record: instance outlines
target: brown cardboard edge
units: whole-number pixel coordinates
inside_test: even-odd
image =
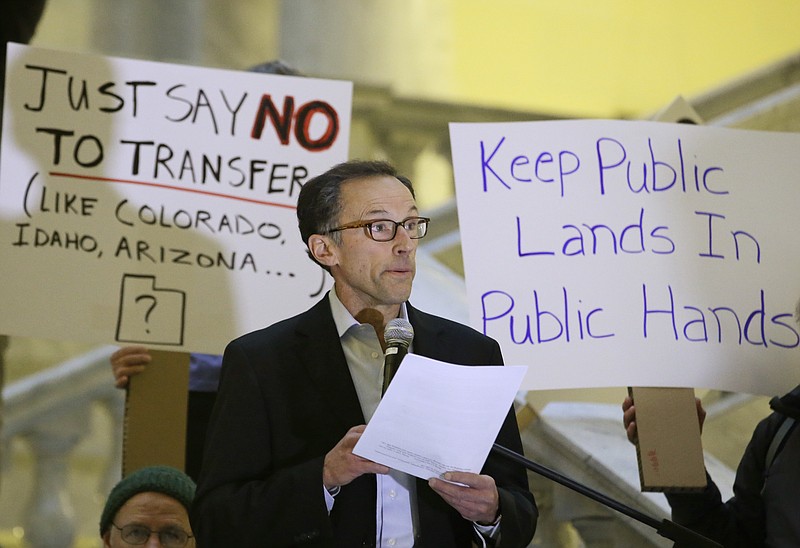
[[[131,377],[126,393],[123,426],[122,477],[144,466],[159,464],[171,466],[185,471],[185,453],[188,395],[189,367],[189,353],[151,350],[152,360],[142,373]]]
[[[690,478],[680,484],[661,483],[653,482],[650,474],[645,470],[644,461],[645,457],[638,439],[635,444],[641,492],[687,493],[703,491],[707,485],[699,425],[696,421],[696,409],[694,401],[694,390],[690,388],[664,388],[642,387],[628,387],[628,394],[634,401],[635,406],[637,399],[641,401],[651,395],[664,397],[668,394],[672,395],[680,391],[687,407],[681,410],[686,418],[685,428],[681,435],[686,435],[686,443],[695,444],[699,451],[695,453],[697,457],[696,462],[689,461],[685,463],[687,467],[685,476]],[[663,408],[658,410],[658,423],[654,423],[651,416],[644,425],[645,429],[657,428],[670,418],[670,412],[674,411],[674,407],[663,406],[664,402],[659,401]],[[674,470],[675,464],[668,461],[666,464],[673,467],[669,474],[674,477],[678,474]],[[637,409],[637,431],[641,434],[642,425],[639,420]],[[667,402],[669,406],[673,406],[678,402]],[[650,406],[653,402],[647,402]]]

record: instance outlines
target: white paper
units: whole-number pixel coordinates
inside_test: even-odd
[[[481,469],[519,388],[528,366],[467,366],[450,364],[416,355],[407,355],[354,450],[354,454],[423,479],[438,477],[448,471],[462,471],[478,473]]]

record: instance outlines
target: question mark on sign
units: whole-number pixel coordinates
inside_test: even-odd
[[[155,297],[151,295],[141,295],[135,298],[135,302],[138,303],[143,300],[149,300],[150,303],[145,314],[144,320],[146,324],[149,322],[149,318],[154,308],[156,307],[157,301]],[[150,332],[149,327],[145,331],[149,334]]]

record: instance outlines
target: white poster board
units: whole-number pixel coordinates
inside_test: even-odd
[[[529,389],[619,386],[692,386],[771,395],[784,393],[800,382],[800,336],[792,314],[800,294],[800,232],[797,228],[800,189],[800,135],[661,123],[587,120],[485,124],[451,124],[451,139],[470,318],[474,328],[500,341],[506,363],[531,365],[523,387]]]
[[[166,350],[220,353],[230,339],[299,312],[317,301],[332,282],[307,256],[297,228],[295,205],[302,182],[347,159],[353,84],[348,82],[213,69],[70,53],[10,44],[8,51],[0,180],[0,333],[91,342],[141,343]]]

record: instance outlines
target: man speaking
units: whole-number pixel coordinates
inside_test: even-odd
[[[502,364],[498,343],[466,326],[419,311],[408,303],[415,271],[417,241],[426,235],[429,219],[419,216],[411,183],[386,163],[354,161],[338,165],[303,185],[297,208],[300,232],[311,258],[333,275],[334,288],[307,312],[232,341],[225,350],[219,393],[209,429],[205,456],[191,518],[200,546],[250,546],[423,547],[438,548],[480,546],[524,547],[531,541],[539,515],[523,468],[490,454],[480,474],[450,471],[446,481],[434,477],[426,482],[355,455],[351,452],[380,401],[383,383],[385,326],[393,319],[404,318],[414,327],[409,352],[446,362],[469,365]],[[495,441],[518,453],[523,452],[514,413],[510,410]]]

